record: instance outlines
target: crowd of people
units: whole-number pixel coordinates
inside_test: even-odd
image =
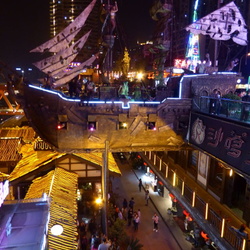
[[[78,228],[79,239],[78,240],[78,250],[109,250],[118,250],[119,248],[115,240],[111,241],[106,235],[102,234],[98,228],[97,229],[97,224],[95,220],[91,219],[89,223],[87,224],[82,221],[79,225]],[[87,236],[90,235],[89,237]]]
[[[231,100],[230,96],[228,96],[222,97],[221,94],[218,89],[214,89],[209,99],[209,113],[212,114],[217,115],[224,114],[228,116],[230,112],[230,109],[237,109],[237,112],[240,113],[238,119],[241,121],[247,122],[249,117],[250,107],[250,95],[249,91],[243,90],[238,93],[232,94],[232,96],[236,96],[236,98],[232,97],[233,99]]]
[[[89,78],[80,74],[68,82],[65,86],[61,87],[62,91],[71,98],[79,98],[83,100],[100,99],[101,91],[101,87],[112,87],[116,89],[116,90],[112,98],[123,99],[132,99],[136,101],[141,100],[148,100],[153,101],[156,97],[156,88],[150,85],[143,82],[139,82],[135,81],[133,82],[126,80],[121,81],[115,80],[112,84],[96,83]],[[44,88],[49,90],[58,88],[55,85],[55,80],[49,71],[44,78]]]

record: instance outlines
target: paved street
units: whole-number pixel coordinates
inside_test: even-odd
[[[141,178],[142,173],[139,171],[133,171],[127,163],[123,163],[120,167],[122,174],[121,178],[116,178],[112,179],[113,187],[113,192],[119,194],[118,199],[118,205],[121,209],[123,200],[125,198],[129,201],[133,196],[135,201],[134,211],[141,210],[141,221],[139,224],[139,228],[137,232],[134,232],[133,226],[127,227],[127,231],[129,235],[133,236],[139,239],[141,244],[143,244],[145,250],[166,249],[176,250],[181,249],[186,249],[184,250],[192,249],[192,244],[185,240],[185,237],[183,232],[171,216],[167,214],[167,208],[164,204],[163,199],[165,198],[160,197],[157,193],[150,189],[150,199],[148,207],[145,204],[145,193],[143,187],[140,193],[138,186],[138,178]],[[159,231],[154,233],[153,229],[153,222],[152,218],[155,212],[159,217]]]

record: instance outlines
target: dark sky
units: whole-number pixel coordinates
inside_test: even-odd
[[[27,68],[32,59],[35,56],[29,53],[29,51],[39,44],[39,40],[42,42],[49,38],[49,0],[9,0],[4,2],[1,4],[0,13],[0,60],[3,61],[13,67],[21,66],[25,65]]]
[[[29,51],[49,39],[49,0],[8,0],[1,2],[0,15],[0,60],[14,68],[19,66],[25,69],[33,65],[31,63],[39,59],[34,53],[29,53]],[[135,43],[137,40],[144,41],[151,38],[152,32],[153,22],[149,14],[149,9],[153,2],[153,0],[117,0],[119,8],[119,12],[117,13],[117,17],[122,30],[124,30],[124,38],[128,40],[129,43]]]

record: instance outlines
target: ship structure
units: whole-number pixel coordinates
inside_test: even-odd
[[[53,51],[54,55],[35,64],[55,80],[49,88],[15,80],[20,92],[14,96],[23,109],[28,120],[39,137],[39,143],[46,142],[46,150],[52,150],[55,159],[63,157],[73,158],[72,165],[83,156],[98,153],[98,177],[102,179],[102,195],[105,210],[107,191],[107,163],[108,153],[124,152],[131,157],[131,161],[139,162],[140,170],[150,179],[149,188],[163,198],[171,200],[170,213],[176,216],[177,211],[185,215],[187,225],[191,226],[194,219],[199,226],[220,249],[247,249],[250,218],[249,209],[250,192],[249,183],[249,121],[241,120],[242,108],[250,105],[240,100],[232,100],[227,96],[234,96],[237,83],[243,78],[234,72],[205,72],[201,74],[171,74],[169,78],[164,80],[164,88],[156,88],[154,93],[144,89],[139,90],[142,95],[135,96],[129,92],[118,92],[116,86],[101,85],[97,96],[70,96],[59,88],[76,77],[83,68],[90,67],[100,57],[98,53],[84,61],[78,68],[69,69],[68,64],[84,46],[92,31],[87,31],[79,40],[71,42],[64,47],[64,37],[71,39],[79,26],[84,25],[85,20],[96,4],[94,0],[85,8],[83,18],[76,18],[76,23],[72,23],[69,29],[60,33],[47,45],[38,47],[42,52],[60,44],[64,50]],[[235,4],[233,2],[191,24],[187,29],[195,34],[204,34],[219,40],[232,40],[241,46],[247,46],[247,33],[246,26]],[[158,29],[164,29],[163,33],[156,33],[156,41],[152,48],[152,53],[161,51],[155,63],[161,73],[171,46],[171,37],[168,36],[172,13],[172,2],[157,1],[151,12],[152,17],[159,22]],[[108,59],[101,58],[102,62],[110,62],[112,55],[112,33],[116,23],[112,19],[118,11],[114,1],[111,6],[106,5],[103,23],[105,53]],[[78,177],[69,169],[70,174],[56,168],[48,175],[38,179],[42,184],[47,183],[46,179],[53,180],[52,175],[72,176],[75,184]],[[26,197],[33,198],[34,194],[31,189]],[[122,87],[128,86],[127,79],[124,79]],[[240,210],[241,215],[236,215],[235,210]],[[30,167],[36,168],[32,162]],[[100,163],[103,156],[104,164]],[[25,161],[21,161],[24,166],[25,170]],[[109,64],[105,70],[109,71]],[[104,25],[109,22],[109,26]]]

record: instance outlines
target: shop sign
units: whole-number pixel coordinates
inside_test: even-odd
[[[7,180],[3,181],[5,182],[0,182],[0,208],[3,203],[5,199],[9,193],[9,181]]]
[[[250,128],[231,122],[230,123],[221,119],[217,119],[212,117],[200,114],[192,113],[191,116],[191,123],[189,137],[189,142],[193,145],[202,150],[207,152],[212,155],[246,174],[250,175]]]
[[[34,145],[34,150],[39,151],[45,151],[52,150],[52,147],[47,144],[46,142],[42,141],[36,141]]]

